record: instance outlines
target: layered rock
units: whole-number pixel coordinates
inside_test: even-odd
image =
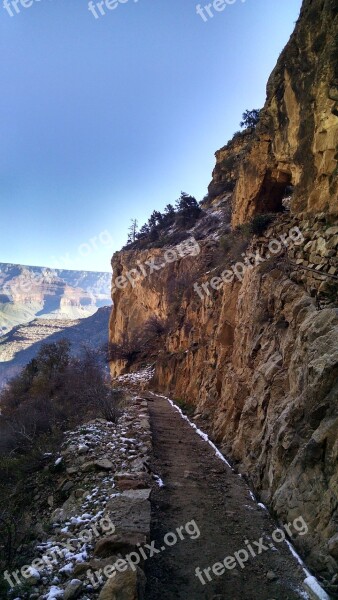
[[[10,379],[19,373],[25,365],[37,355],[43,343],[54,343],[62,339],[67,339],[71,345],[70,351],[72,355],[81,356],[85,348],[90,348],[95,351],[101,362],[105,364],[106,356],[108,323],[110,314],[110,307],[106,306],[98,309],[95,314],[85,319],[72,320],[50,319],[38,319],[14,328],[8,333],[1,337],[0,352],[0,389]]]
[[[254,136],[254,131],[250,129],[237,133],[229,143],[215,153],[216,160],[216,164],[212,174],[212,180],[208,188],[208,194],[205,205],[210,205],[215,199],[224,196],[225,192],[233,191],[237,182],[242,161]]]
[[[0,263],[0,335],[7,333],[14,327],[22,323],[30,322],[37,317],[70,320],[85,318],[94,314],[99,307],[110,305],[109,289],[110,281],[110,274],[102,272],[76,271]]]

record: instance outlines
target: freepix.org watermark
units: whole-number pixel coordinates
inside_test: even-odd
[[[76,270],[78,259],[87,257],[98,251],[101,247],[112,248],[113,244],[113,238],[107,229],[97,235],[82,243],[78,246],[76,252],[72,255],[66,253],[58,257],[52,256],[49,261],[54,266],[50,268],[43,268],[38,272],[33,272],[28,270],[24,271],[19,280],[14,283],[8,282],[1,291],[3,294],[7,295],[10,299],[18,295],[28,292],[35,287],[39,287],[45,284],[53,283],[59,276],[58,270]],[[87,289],[88,295],[94,302],[98,291],[94,288]]]
[[[195,238],[191,237],[174,247],[165,251],[162,259],[155,258],[151,258],[143,263],[136,261],[135,267],[127,272],[125,275],[120,275],[113,280],[112,291],[115,292],[117,288],[120,289],[126,289],[130,284],[133,288],[138,281],[145,279],[148,276],[163,269],[169,264],[177,261],[181,258],[189,256],[197,256],[200,252],[200,247]]]
[[[304,241],[304,237],[300,229],[297,226],[290,229],[288,234],[283,234],[271,240],[268,245],[268,253],[263,257],[257,249],[255,253],[250,252],[242,253],[244,260],[236,263],[221,273],[220,277],[214,277],[209,281],[205,282],[200,285],[196,282],[193,287],[195,291],[202,301],[207,296],[211,296],[210,287],[214,290],[219,291],[224,284],[233,282],[236,277],[242,283],[245,273],[249,270],[271,258],[278,255],[284,247],[286,248],[293,245],[301,245]]]
[[[119,4],[125,4],[130,0],[100,0],[95,2],[91,0],[88,3],[88,9],[92,14],[95,19],[99,19],[101,17],[106,15],[106,11],[112,11],[118,8]],[[135,4],[139,0],[133,0]]]
[[[303,517],[296,517],[293,522],[283,525],[283,529],[281,528],[274,530],[271,536],[273,541],[266,541],[263,536],[257,541],[250,542],[247,538],[244,541],[245,548],[240,549],[233,554],[228,556],[221,562],[216,562],[213,565],[202,570],[200,567],[196,567],[195,572],[196,577],[198,578],[202,585],[212,581],[214,577],[219,577],[225,574],[227,570],[232,570],[239,566],[243,570],[249,560],[269,550],[274,549],[274,543],[281,543],[286,541],[286,533],[292,538],[295,531],[300,536],[306,535],[308,531],[308,527]]]
[[[26,9],[31,7],[35,2],[39,2],[42,0],[3,0],[3,7],[7,12],[10,17],[12,17],[18,14],[20,14],[22,8]]]
[[[206,4],[203,8],[200,3],[196,5],[196,13],[201,17],[204,22],[207,22],[209,19],[214,17],[214,12],[218,13],[219,12],[223,12],[227,6],[235,4],[239,0],[213,0],[213,2]],[[241,0],[242,4],[247,0]]]
[[[153,557],[166,550],[167,547],[173,547],[178,541],[182,541],[186,539],[194,540],[200,537],[200,530],[195,520],[191,520],[183,526],[177,527],[175,531],[166,533],[163,539],[163,544],[160,548],[156,548],[155,541],[143,545],[137,544],[138,549],[125,556],[125,559],[119,558],[113,564],[109,564],[95,572],[88,570],[86,574],[93,587],[96,588],[104,583],[104,578],[109,579],[115,577],[118,572],[123,572],[129,569],[136,571],[138,566],[142,560],[146,560]]]

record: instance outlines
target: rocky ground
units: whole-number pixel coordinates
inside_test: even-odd
[[[149,472],[148,464],[151,446],[151,440],[146,401],[134,396],[128,401],[116,425],[102,419],[97,419],[67,433],[59,456],[53,459],[52,469],[58,481],[55,493],[47,497],[48,509],[42,510],[43,504],[41,494],[37,493],[36,500],[40,507],[31,525],[34,536],[38,532],[36,544],[30,547],[30,560],[26,559],[26,577],[17,571],[17,575],[25,585],[15,586],[11,597],[17,600],[25,598],[44,600],[80,598],[82,600],[112,598],[114,586],[119,586],[118,577],[109,579],[101,570],[122,558],[139,544],[146,544],[150,529],[150,504],[148,499],[154,479]],[[128,579],[141,577],[141,572],[129,569],[123,576],[123,587]],[[60,494],[67,498],[61,505],[56,502]],[[15,575],[10,574],[14,583]]]

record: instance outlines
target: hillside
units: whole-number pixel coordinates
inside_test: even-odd
[[[9,379],[17,374],[30,360],[36,356],[43,343],[54,343],[62,339],[70,340],[72,356],[80,355],[85,347],[90,347],[103,357],[101,362],[105,362],[107,347],[107,336],[110,307],[101,307],[92,316],[74,321],[58,319],[46,319],[40,318],[14,328],[7,334],[2,336],[0,346],[0,388]]]

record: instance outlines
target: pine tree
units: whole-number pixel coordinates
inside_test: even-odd
[[[165,207],[164,211],[166,215],[174,216],[173,215],[175,214],[175,210],[173,206],[174,205],[169,204]]]
[[[144,238],[148,236],[150,232],[150,228],[149,228],[148,224],[144,224],[140,229],[137,235],[138,240],[139,239]]]
[[[259,121],[261,110],[259,109],[254,109],[250,111],[248,110],[247,110],[243,113],[242,118],[243,119],[240,124],[241,127],[246,129],[249,128],[255,129]]]
[[[181,196],[176,202],[177,214],[176,219],[176,223],[181,227],[190,226],[200,217],[201,209],[196,199],[185,192],[181,192]]]

